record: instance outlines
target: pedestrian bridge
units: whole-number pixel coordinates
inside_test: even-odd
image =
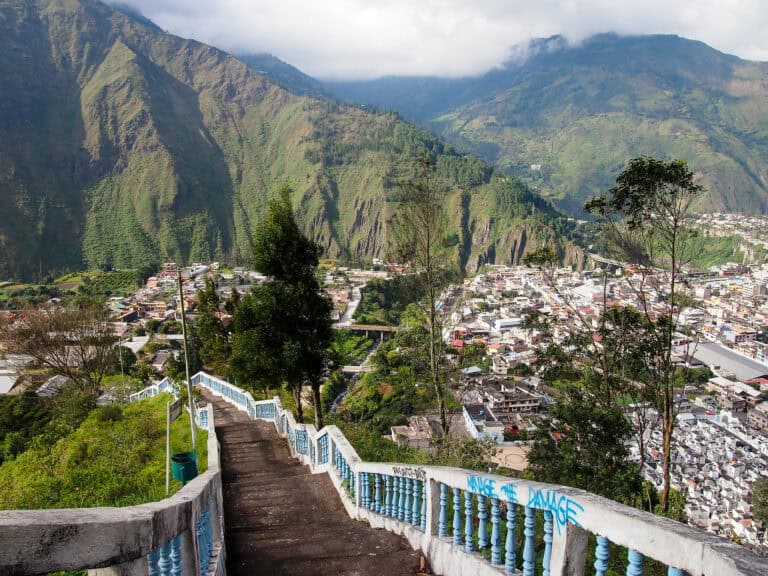
[[[579,490],[453,468],[362,461],[338,428],[298,424],[277,400],[255,401],[247,391],[200,372],[191,379],[202,389],[209,404],[198,413],[198,424],[209,429],[209,469],[171,497],[159,502],[134,507],[0,512],[0,575],[25,575],[88,568],[95,574],[124,576],[302,574],[395,575],[417,574],[422,555],[436,575],[603,576],[618,565],[627,576],[642,576],[647,557],[664,563],[668,576],[766,576],[768,561],[737,545],[679,523],[630,508]],[[160,392],[159,385],[144,395]]]

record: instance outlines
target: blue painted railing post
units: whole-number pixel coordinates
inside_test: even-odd
[[[479,494],[477,495],[478,513],[478,549],[482,550],[488,546],[488,536],[486,520],[487,520],[486,499],[483,495]]]
[[[491,535],[491,561],[493,565],[501,565],[501,542],[500,521],[501,511],[498,498],[491,498],[491,522],[492,526]]]
[[[405,478],[405,490],[404,515],[403,519],[406,524],[410,524],[412,520],[412,480],[409,478]]]
[[[643,570],[644,556],[640,553],[634,550],[629,549],[628,554],[628,564],[626,572],[626,576],[643,576]]]
[[[668,569],[667,576],[684,576],[684,574],[682,570],[678,568],[675,568],[670,566]]]
[[[399,508],[400,496],[400,478],[394,475],[393,480],[393,494],[392,511],[391,515],[394,519],[398,519],[400,512]]]
[[[453,544],[459,547],[462,543],[461,508],[461,493],[459,488],[453,488],[453,521],[452,525],[453,529]]]
[[[526,506],[525,509],[524,532],[525,540],[523,552],[523,576],[534,576],[534,568],[535,546],[534,540],[535,532],[535,511],[533,508]]]
[[[376,473],[374,483],[375,483],[374,502],[374,511],[379,514],[383,513],[382,512],[381,505],[381,474]]]
[[[164,544],[166,545],[161,546],[159,550],[158,568],[160,576],[168,576],[170,573],[171,564],[170,551],[168,544]]]
[[[609,540],[602,536],[597,536],[596,541],[596,550],[595,554],[596,558],[594,564],[595,572],[595,576],[605,576],[609,566],[608,562],[609,558]]]
[[[401,521],[405,521],[406,515],[410,516],[410,511],[407,507],[407,502],[409,499],[407,495],[408,491],[406,480],[405,478],[401,477],[399,483],[400,486],[399,501],[398,519]]]
[[[385,475],[385,504],[384,513],[387,517],[392,515],[392,477],[388,475]]]
[[[427,521],[427,516],[428,484],[426,480],[421,482],[421,512],[420,527],[421,531],[426,533]]]
[[[411,518],[412,524],[418,527],[420,524],[420,512],[421,508],[419,499],[420,493],[420,482],[417,480],[413,480],[412,487],[413,485],[412,511]]]
[[[516,511],[515,506],[511,503],[507,502],[506,506],[507,510],[506,515],[506,525],[507,531],[505,545],[505,570],[506,574],[512,574],[515,570],[517,560],[515,532],[516,532]]]
[[[440,506],[438,520],[438,537],[447,537],[448,533],[447,526],[447,507],[448,493],[447,495],[448,488],[446,484],[440,482],[440,491],[439,502]]]
[[[368,489],[367,474],[361,471],[360,476],[360,489],[361,503],[360,503],[363,508],[368,508],[368,502],[369,498]]]
[[[149,552],[147,559],[148,561],[148,570],[149,576],[158,576],[159,574],[158,562],[159,558],[159,554],[158,550],[153,550]]]
[[[473,494],[466,490],[464,493],[465,517],[465,550],[468,552],[474,552],[474,515]]]
[[[171,541],[171,548],[170,552],[171,564],[171,576],[181,576],[183,568],[182,564],[181,545],[181,535],[176,535]]]
[[[552,550],[553,532],[553,513],[550,511],[544,511],[544,539],[545,547],[543,559],[543,576],[550,576],[550,567]]]

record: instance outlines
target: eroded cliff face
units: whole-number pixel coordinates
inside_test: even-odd
[[[468,229],[470,242],[464,266],[466,273],[472,274],[485,264],[520,264],[525,256],[531,252],[551,245],[562,265],[583,269],[585,261],[584,251],[572,242],[560,236],[550,227],[534,220],[517,222],[494,227],[490,219],[481,217],[471,221]]]

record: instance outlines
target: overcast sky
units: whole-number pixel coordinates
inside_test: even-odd
[[[480,74],[509,59],[513,46],[538,37],[562,34],[574,43],[594,33],[612,31],[623,34],[670,33],[706,42],[717,49],[749,59],[768,61],[768,1],[764,0],[120,0],[135,7],[168,32],[203,41],[237,54],[269,52],[318,78],[369,78],[384,75],[431,75],[458,76]]]

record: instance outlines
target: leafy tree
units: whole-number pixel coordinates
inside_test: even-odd
[[[437,176],[434,167],[426,156],[422,156],[417,165],[415,175],[400,184],[399,207],[390,222],[390,236],[397,259],[409,263],[423,285],[424,298],[420,307],[427,333],[425,344],[428,361],[424,371],[434,392],[443,435],[447,436],[450,424],[450,420],[447,408],[447,398],[450,394],[445,344],[442,335],[443,322],[438,302],[441,293],[448,283],[449,260],[442,244],[447,226],[447,217],[445,211],[446,190]]]
[[[550,412],[536,434],[532,451],[528,455],[529,471],[536,480],[578,487],[620,501],[632,501],[640,491],[641,480],[636,466],[630,462],[627,444],[632,434],[631,425],[622,412],[615,406],[597,404],[578,385],[568,385],[561,399],[550,407]]]
[[[247,382],[286,382],[292,391],[296,402],[298,419],[303,422],[302,389],[305,382],[312,388],[316,427],[320,428],[323,424],[322,400],[320,394],[320,386],[331,359],[328,349],[332,339],[331,302],[322,292],[317,272],[321,248],[301,232],[296,222],[289,196],[289,188],[283,188],[278,196],[270,201],[264,220],[257,226],[253,242],[254,268],[270,278],[243,298],[235,311],[234,320],[235,331],[232,343],[232,367],[237,377]]]
[[[90,303],[81,308],[59,307],[47,309],[26,309],[22,321],[0,319],[0,346],[9,354],[27,355],[55,374],[67,377],[84,392],[96,395],[99,391],[101,381],[111,365],[115,353],[114,346],[117,339],[112,329],[110,314],[104,307],[94,303]]]
[[[646,322],[645,336],[647,377],[642,380],[658,412],[662,431],[662,459],[664,484],[661,499],[662,510],[667,513],[669,506],[671,457],[673,447],[673,435],[678,409],[673,398],[684,382],[678,375],[673,360],[674,334],[678,326],[681,269],[695,257],[694,231],[690,229],[687,219],[692,203],[704,190],[683,160],[668,161],[647,157],[632,159],[617,178],[616,185],[609,192],[591,199],[585,206],[585,210],[597,216],[603,228],[603,233],[620,257],[637,265],[641,276],[638,292]],[[665,294],[664,311],[660,314],[653,314],[651,308],[649,284],[657,284]],[[654,282],[645,282],[650,277]]]

